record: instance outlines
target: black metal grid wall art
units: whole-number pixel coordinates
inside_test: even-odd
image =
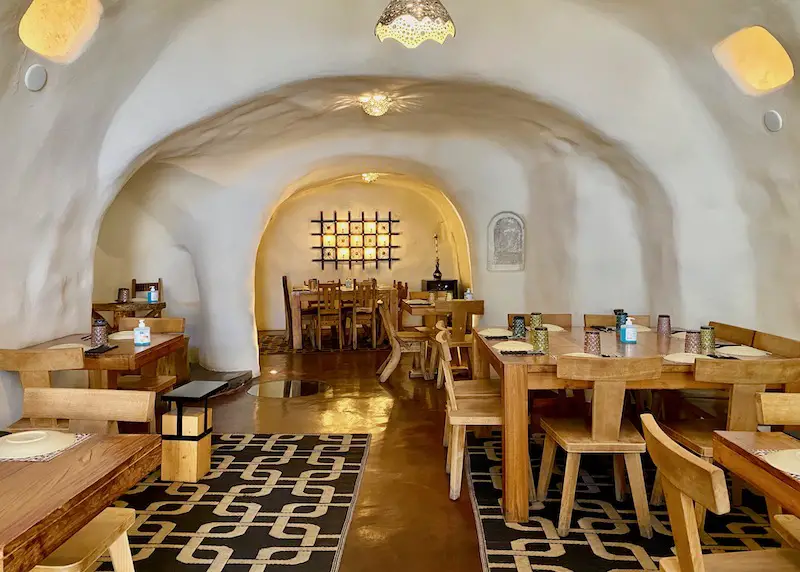
[[[393,262],[399,261],[396,254],[399,247],[396,243],[396,238],[399,234],[395,226],[401,221],[392,217],[391,210],[386,217],[380,217],[377,210],[373,218],[366,218],[364,212],[360,212],[360,217],[354,217],[352,212],[348,211],[346,219],[334,210],[332,218],[326,218],[323,212],[311,222],[319,225],[319,232],[313,232],[312,236],[319,237],[319,243],[312,246],[317,254],[312,262],[319,262],[324,271],[326,264],[331,264],[337,269],[346,265],[351,270],[354,264],[366,268],[366,264],[375,264],[377,269],[382,263],[386,263],[391,270]]]

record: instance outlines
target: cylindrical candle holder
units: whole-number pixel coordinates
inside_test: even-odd
[[[535,312],[530,314],[530,326],[532,330],[539,327],[543,327],[543,318],[542,313]]]
[[[108,325],[106,321],[101,319],[95,319],[93,322],[91,334],[91,343],[92,347],[104,345],[108,343]]]
[[[700,332],[700,353],[707,355],[714,354],[716,350],[715,343],[715,331],[713,326],[702,326]]]
[[[532,330],[533,333],[531,342],[534,347],[534,351],[541,352],[549,355],[549,333],[546,327],[537,327]]]
[[[522,339],[526,338],[526,328],[524,316],[514,316],[512,322],[512,329],[513,337]]]
[[[130,290],[127,288],[119,288],[118,291],[117,301],[121,303],[126,303],[130,301]]]
[[[693,354],[699,354],[701,349],[700,338],[700,331],[696,330],[688,330],[684,333],[686,334],[685,341],[685,352]]]
[[[584,353],[600,356],[601,354],[601,341],[600,332],[596,330],[585,331],[584,348]]]
[[[671,319],[669,315],[659,315],[657,325],[657,335],[662,336],[670,336],[672,332],[671,331]]]

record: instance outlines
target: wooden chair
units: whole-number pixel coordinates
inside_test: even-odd
[[[771,526],[781,539],[784,545],[793,549],[800,549],[800,519],[794,515],[784,514],[775,514],[771,520]]]
[[[472,385],[455,382],[448,364],[452,358],[449,342],[449,333],[441,330],[435,338],[439,346],[439,353],[444,374],[447,403],[444,442],[448,449],[446,466],[450,477],[450,500],[456,500],[460,497],[466,440],[466,426],[483,427],[501,427],[503,408],[499,392],[494,392],[489,380],[472,380]],[[529,474],[530,502],[536,502],[535,486],[531,467]]]
[[[84,369],[84,353],[82,348],[65,348],[63,349],[26,350],[0,350],[0,371],[18,372],[20,379],[23,388],[48,388],[52,386],[52,371],[77,370]]]
[[[465,366],[465,361],[462,354],[462,348],[471,350],[473,342],[471,331],[475,317],[484,315],[484,300],[437,300],[435,308],[437,316],[449,316],[451,324],[449,330],[451,334],[450,341],[450,348],[455,348],[458,358],[459,369],[469,373],[469,367]],[[437,364],[438,345],[434,340],[438,332],[434,326],[429,332],[431,339],[431,345],[430,358],[428,367],[429,377],[433,378],[433,372]],[[469,327],[471,333],[466,333]]]
[[[377,296],[377,283],[375,279],[360,282],[356,281],[354,285],[353,298],[353,305],[348,310],[351,326],[351,339],[353,350],[357,349],[358,327],[363,326],[369,328],[371,337],[372,349],[377,348],[377,312],[376,308]]]
[[[796,425],[800,424],[800,394],[794,393],[774,393],[756,393],[755,398],[756,417],[759,425]]]
[[[767,385],[800,382],[800,360],[722,360],[706,359],[696,361],[694,375],[695,381],[730,385],[727,418],[724,424],[718,419],[694,419],[678,421],[665,421],[662,425],[662,429],[671,439],[709,463],[713,461],[713,431],[718,430],[741,431],[756,431],[758,426],[757,409],[757,394],[766,391]],[[662,497],[658,473],[650,502],[655,505],[661,504]],[[734,480],[734,501],[741,504],[741,482]],[[697,520],[703,528],[705,512],[698,509]]]
[[[541,425],[546,435],[542,460],[538,494],[539,501],[546,498],[554,463],[557,445],[563,448],[567,455],[557,533],[562,537],[568,534],[575,497],[581,454],[614,454],[614,470],[617,499],[622,500],[625,468],[628,475],[640,532],[645,539],[653,536],[640,456],[645,453],[645,441],[629,420],[623,419],[626,382],[659,379],[661,375],[662,358],[609,358],[605,359],[561,356],[557,362],[557,375],[559,379],[593,381],[592,416],[591,427],[587,428],[583,418],[541,418]]]
[[[757,348],[785,358],[800,358],[800,341],[756,331],[754,335],[752,346]]]
[[[548,324],[556,325],[566,329],[572,329],[572,314],[543,314],[543,323]],[[531,321],[530,314],[508,314],[508,326],[510,330],[513,326],[513,320],[515,317],[522,316],[525,321],[525,325],[529,327]]]
[[[286,330],[285,339],[291,344],[293,337],[293,323],[291,305],[291,288],[288,280],[288,276],[284,275],[282,278],[282,283],[284,302]],[[316,308],[300,308],[301,318],[301,327],[305,326],[309,338],[313,347],[317,347],[314,333],[314,318],[316,315]]]
[[[137,282],[136,279],[132,279],[131,292],[131,298],[137,297],[137,294],[149,291],[151,287],[155,287],[158,293],[158,298],[160,302],[164,302],[164,295],[163,282],[160,277],[156,282]]]
[[[95,569],[94,564],[105,552],[109,552],[114,572],[134,572],[134,567],[127,532],[135,523],[136,516],[135,509],[110,507],[104,510],[46,558],[38,565],[33,568],[32,572],[82,572]]]
[[[584,327],[616,327],[616,315],[607,315],[585,314],[584,317]],[[650,327],[651,319],[649,315],[629,315],[634,324],[646,327]]]
[[[381,383],[385,383],[397,367],[403,354],[408,353],[414,354],[414,361],[419,369],[423,366],[422,358],[423,344],[427,342],[428,334],[414,331],[396,331],[388,310],[380,300],[377,305],[383,327],[387,334],[392,348],[391,353],[377,371]],[[412,371],[408,373],[410,377],[422,375]]]
[[[747,329],[718,322],[710,321],[708,325],[714,327],[716,338],[741,345],[752,346],[755,334],[754,330]]]
[[[772,572],[784,572],[800,570],[800,552],[789,549],[776,549],[710,554],[703,554],[694,505],[696,503],[720,515],[730,512],[730,504],[723,470],[691,454],[670,439],[662,430],[650,414],[641,415],[643,429],[649,454],[661,474],[677,557],[663,558],[659,563],[661,572],[749,572],[761,570]]]
[[[179,384],[188,382],[190,378],[189,358],[189,337],[184,335],[184,345],[181,349],[158,360],[157,371],[158,376],[175,376]],[[185,334],[185,318],[141,318],[151,330],[151,334]],[[119,323],[121,331],[130,331],[137,327],[140,318],[121,318]],[[127,378],[132,376],[124,376]]]
[[[151,392],[116,390],[56,388],[26,388],[23,394],[23,419],[12,425],[8,430],[14,432],[35,429],[49,429],[79,433],[115,434],[119,432],[117,422],[129,422],[148,423],[151,432],[155,433],[155,393]]]
[[[343,314],[341,291],[341,279],[337,282],[333,283],[320,283],[318,286],[315,324],[317,348],[322,349],[322,332],[323,328],[331,328],[332,333],[335,328],[338,341],[338,347],[341,351],[344,345]]]
[[[397,289],[398,295],[398,317],[397,330],[403,330],[402,322],[402,318],[403,314],[402,309],[402,301],[409,298],[409,290],[408,283],[399,282],[395,280],[393,283],[393,287]]]

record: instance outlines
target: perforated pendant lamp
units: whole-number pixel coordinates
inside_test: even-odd
[[[443,45],[448,36],[455,36],[456,31],[455,26],[447,10],[439,0],[390,0],[389,4],[378,21],[375,31],[376,36],[383,42],[387,38],[392,38],[409,48],[414,48],[427,40],[433,40]]]

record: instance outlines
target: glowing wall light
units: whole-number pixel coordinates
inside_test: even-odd
[[[371,183],[375,181],[379,178],[379,173],[370,172],[368,173],[362,173],[362,180],[366,183]]]
[[[442,44],[448,36],[455,36],[456,30],[453,22],[448,12],[439,0],[390,0],[389,4],[378,21],[374,32],[381,42],[388,38],[394,39],[408,48],[415,48],[425,41],[430,39]]]
[[[99,0],[34,0],[21,19],[18,30],[20,39],[27,48],[52,61],[60,63],[68,63],[75,60],[80,54],[97,29],[102,12],[102,5]]]
[[[359,97],[359,102],[364,112],[369,115],[377,117],[385,115],[393,104],[391,98],[385,93],[376,92],[371,94],[366,94]]]
[[[739,30],[722,41],[713,48],[714,57],[741,90],[748,95],[758,96],[772,92],[786,85],[794,77],[794,66],[789,55],[777,39],[764,28],[759,26],[754,26]]]

